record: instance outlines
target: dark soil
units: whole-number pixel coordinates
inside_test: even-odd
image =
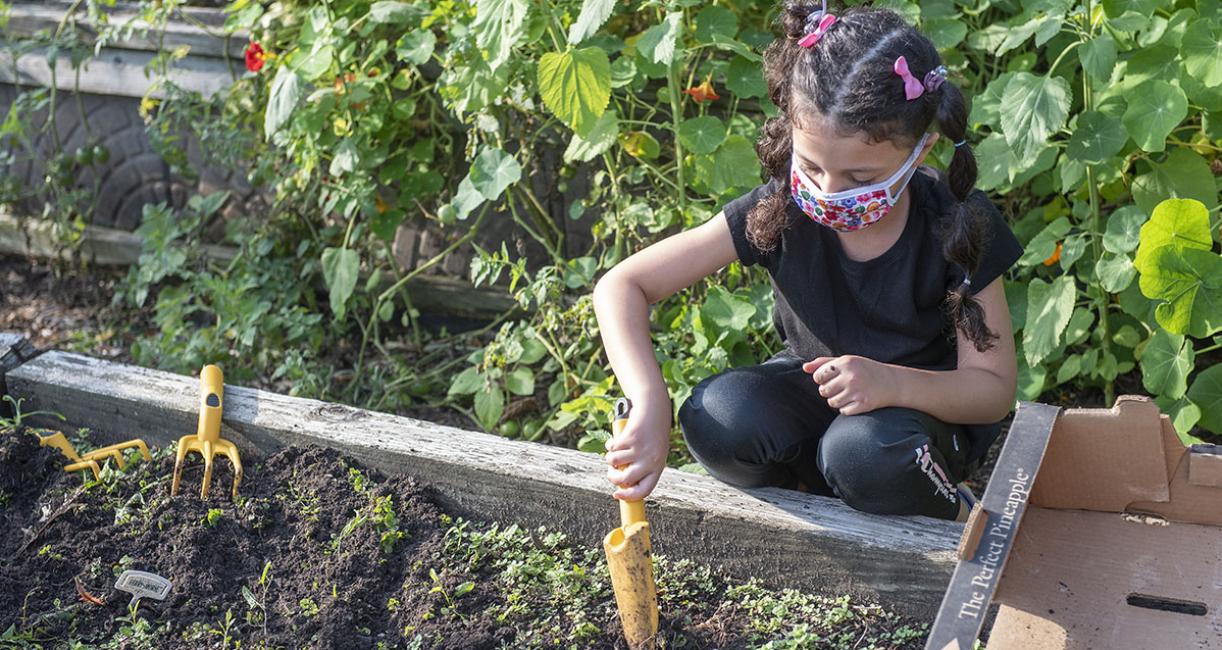
[[[434,503],[429,488],[404,475],[384,477],[331,449],[288,448],[259,462],[250,458],[237,502],[225,498],[232,478],[227,461],[218,461],[209,501],[199,499],[201,464],[188,462],[179,495],[168,496],[173,459],[168,449],[155,449],[153,462],[134,459],[124,471],[104,470],[101,482],[63,472],[59,452],[40,447],[32,433],[0,432],[0,555],[10,560],[0,565],[0,632],[9,628],[30,646],[63,647],[70,641],[89,647],[183,649],[232,647],[240,639],[244,648],[625,648],[601,550],[568,545],[559,534],[506,528],[449,518]],[[782,647],[916,648],[924,641],[920,623],[890,615],[879,608],[792,592],[770,592],[751,583],[735,585],[693,564],[657,558],[663,648],[747,648],[774,638],[807,640]],[[173,581],[166,601],[142,599],[134,615],[129,611],[129,595],[112,587],[122,569],[147,570]],[[378,518],[377,504],[390,499],[392,518]],[[104,604],[96,604],[78,592],[79,588]]]

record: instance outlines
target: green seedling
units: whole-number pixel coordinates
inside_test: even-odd
[[[201,524],[209,528],[214,527],[220,522],[223,517],[223,510],[217,508],[213,508],[208,510],[207,514],[201,518]]]
[[[24,426],[24,419],[39,415],[44,415],[57,418],[61,421],[66,421],[66,417],[59,413],[48,411],[32,411],[23,413],[21,409],[24,398],[18,398],[14,399],[11,395],[6,394],[1,397],[12,406],[13,416],[9,418],[0,418],[0,428],[20,431]]]
[[[318,615],[320,611],[319,607],[311,597],[305,597],[299,600],[299,607],[302,615],[308,618],[311,618]]]

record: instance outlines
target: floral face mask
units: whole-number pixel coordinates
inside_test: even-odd
[[[796,151],[792,154],[791,171],[791,193],[795,202],[813,220],[823,225],[843,232],[859,230],[871,225],[886,215],[898,200],[916,168],[915,161],[930,135],[926,132],[908,158],[894,174],[884,181],[867,186],[829,194],[820,190],[802,170],[798,162]],[[893,193],[891,187],[902,179],[903,183]]]

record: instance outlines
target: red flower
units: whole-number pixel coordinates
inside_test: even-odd
[[[717,95],[711,83],[711,77],[705,80],[701,85],[697,86],[681,91],[683,93],[688,94],[698,103],[720,99],[720,95]]]
[[[260,44],[256,42],[251,42],[245,50],[245,64],[247,69],[252,72],[256,72],[260,71],[264,64],[265,59],[267,58],[264,50]]]

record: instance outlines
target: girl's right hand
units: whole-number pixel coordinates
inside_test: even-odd
[[[644,499],[655,487],[665,466],[669,450],[669,441],[672,419],[669,395],[663,394],[632,404],[627,423],[619,434],[609,439],[605,445],[608,451],[605,458],[610,467],[607,472],[608,481],[619,487],[613,494],[614,498],[632,501]]]

